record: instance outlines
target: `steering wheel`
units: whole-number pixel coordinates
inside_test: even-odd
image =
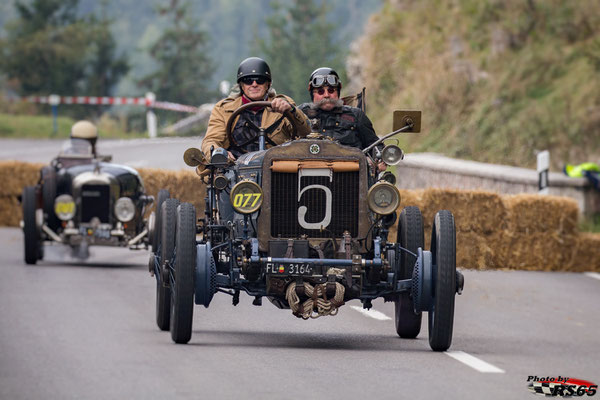
[[[263,108],[272,106],[270,101],[255,101],[243,105],[236,109],[230,117],[226,126],[226,134],[231,145],[233,146],[242,153],[247,153],[248,151],[243,147],[259,138],[258,136],[244,143],[238,143],[234,138],[232,134],[233,127],[233,123],[238,115],[245,110],[252,107],[259,107]],[[249,121],[247,126],[259,133],[262,131],[264,132],[265,141],[275,146],[276,144],[272,142],[268,136],[271,133],[276,129],[285,117],[291,124],[292,128],[292,137],[296,136],[297,132],[297,128],[293,122],[291,112],[286,110],[278,120],[266,128],[257,127],[252,121]]]

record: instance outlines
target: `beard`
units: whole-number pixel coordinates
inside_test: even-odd
[[[328,104],[333,105],[333,108],[338,108],[343,106],[343,100],[339,99],[325,98],[311,104],[311,107],[315,109],[319,109],[323,106]]]

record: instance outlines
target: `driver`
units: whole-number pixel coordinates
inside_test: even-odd
[[[214,107],[211,113],[206,134],[201,144],[201,148],[207,159],[211,159],[210,149],[221,147],[227,149],[230,160],[234,160],[245,152],[255,151],[259,149],[257,127],[267,128],[274,124],[272,132],[267,132],[266,141],[267,147],[277,145],[292,139],[292,124],[296,126],[298,136],[303,137],[310,133],[310,128],[306,116],[296,108],[293,100],[289,97],[281,94],[277,95],[271,84],[272,80],[269,65],[263,60],[256,57],[250,57],[240,63],[237,73],[237,83],[228,97],[218,102]],[[271,101],[271,107],[251,107],[241,112],[232,129],[232,135],[238,145],[229,142],[226,132],[226,126],[229,118],[238,107],[255,101]],[[285,118],[279,124],[275,124],[285,111],[290,111],[291,121]]]
[[[92,123],[86,120],[82,120],[77,122],[72,126],[70,136],[71,139],[83,139],[89,142],[91,146],[93,155],[96,156],[96,143],[98,135],[96,126]]]

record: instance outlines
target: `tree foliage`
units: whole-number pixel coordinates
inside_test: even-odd
[[[192,105],[198,105],[208,101],[214,96],[214,91],[209,90],[208,84],[213,72],[213,64],[209,58],[207,45],[208,37],[206,33],[199,28],[200,24],[198,20],[194,19],[188,11],[189,7],[187,3],[181,4],[176,0],[171,0],[169,5],[158,9],[159,13],[169,19],[169,24],[160,37],[149,49],[150,54],[157,66],[156,70],[139,81],[139,85],[154,92],[158,99]]]
[[[343,62],[344,50],[332,39],[336,28],[334,24],[327,21],[328,6],[325,2],[318,3],[313,0],[293,0],[289,5],[283,5],[276,0],[272,4],[274,13],[265,20],[269,31],[269,37],[258,41],[257,45],[258,49],[270,66],[273,76],[273,84],[277,91],[291,96],[298,103],[310,100],[307,90],[309,77],[313,70],[319,67],[326,66],[334,68],[338,73],[343,74]]]
[[[55,93],[65,95],[109,95],[113,87],[128,70],[129,66],[125,58],[116,56],[116,43],[110,31],[110,21],[105,18],[99,19],[93,16],[81,17],[77,15],[78,0],[35,0],[29,5],[19,1],[14,4],[19,18],[6,25],[6,36],[0,43],[0,69],[9,79],[17,81],[22,94],[46,94]]]

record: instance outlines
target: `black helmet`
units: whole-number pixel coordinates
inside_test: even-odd
[[[327,67],[320,67],[313,71],[310,77],[308,89],[312,100],[313,96],[313,89],[325,85],[337,88],[338,94],[339,97],[342,86],[339,76],[337,72],[331,68]]]
[[[237,82],[238,84],[243,77],[251,76],[264,77],[270,82],[272,80],[271,75],[270,69],[267,63],[263,59],[256,57],[251,57],[246,59],[241,62],[238,68],[237,75]]]

